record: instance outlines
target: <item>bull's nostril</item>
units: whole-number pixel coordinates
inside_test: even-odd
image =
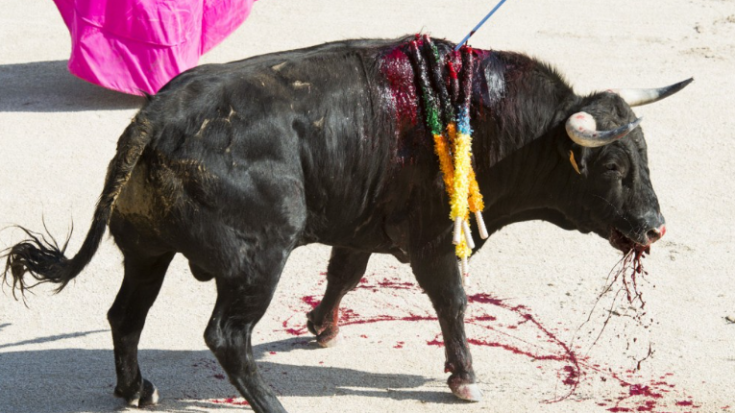
[[[660,239],[665,234],[666,230],[664,225],[663,224],[660,228],[654,229],[649,230],[646,235],[650,243],[652,243]]]

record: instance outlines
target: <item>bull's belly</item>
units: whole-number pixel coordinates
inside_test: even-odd
[[[217,232],[231,232],[243,234],[240,238],[247,238],[249,233],[278,232],[282,228],[292,232],[296,216],[304,213],[305,223],[294,246],[316,243],[374,253],[392,254],[401,262],[408,262],[408,225],[404,216],[386,213],[379,208],[374,207],[351,211],[346,203],[335,202],[341,212],[323,208],[318,211],[312,211],[305,205],[303,211],[296,207],[297,202],[283,202],[290,208],[275,215],[272,208],[255,207],[252,201],[255,195],[244,192],[237,195],[242,205],[228,205],[227,211],[222,209],[223,200],[214,193],[206,193],[205,189],[192,191],[192,184],[196,188],[216,182],[217,176],[198,176],[202,169],[186,163],[187,173],[141,159],[121,191],[114,206],[113,219],[115,227],[112,232],[119,244],[131,240],[150,249],[172,250],[182,253],[193,262],[198,262],[199,273],[208,275],[197,278],[208,279],[216,269],[207,267],[205,263],[207,257],[202,249],[196,247],[205,232],[210,239],[205,243],[212,246],[209,254],[225,256],[227,252],[215,251],[215,245],[219,243]],[[232,210],[247,211],[245,220]],[[296,181],[292,180],[288,186],[290,192],[299,193],[292,188]],[[249,241],[257,244],[259,237],[255,234]]]
[[[408,224],[406,220],[401,221],[378,210],[372,210],[355,217],[335,217],[329,218],[329,214],[319,213],[321,214],[310,213],[308,222],[301,241],[299,245],[305,245],[313,243],[319,243],[333,247],[346,248],[365,252],[387,254],[393,255],[401,262],[408,262],[409,257],[408,234]]]

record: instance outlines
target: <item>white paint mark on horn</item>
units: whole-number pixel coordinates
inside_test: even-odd
[[[589,113],[583,112],[577,112],[569,117],[565,125],[568,136],[576,143],[585,147],[598,147],[606,145],[624,137],[636,128],[642,120],[642,117],[620,127],[612,130],[602,131],[597,131],[595,119]]]

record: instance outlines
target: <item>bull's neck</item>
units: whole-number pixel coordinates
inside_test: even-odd
[[[486,202],[487,220],[497,220],[489,226],[499,227],[511,222],[522,214],[533,215],[532,211],[552,206],[554,195],[550,192],[552,173],[562,160],[554,144],[560,133],[564,133],[563,122],[576,99],[572,89],[549,67],[529,57],[515,53],[475,50],[471,92],[471,125],[474,132],[472,149],[475,162],[477,179]],[[436,162],[434,151],[429,149],[429,140],[417,137],[426,137],[428,132],[421,115],[421,92],[415,81],[417,77],[404,45],[392,49],[382,56],[379,67],[386,80],[388,102],[393,113],[397,140],[396,163],[401,171],[404,165],[419,165],[423,162]],[[447,54],[452,53],[450,45],[439,43],[442,60],[448,60]],[[460,65],[455,54],[453,62]]]
[[[571,166],[563,158],[557,147],[559,140],[564,138],[564,121],[577,99],[570,87],[549,68],[528,57],[512,53],[494,52],[484,58],[483,65],[477,66],[475,75],[483,81],[477,82],[473,97],[473,152],[475,157],[478,180],[485,200],[487,221],[492,231],[510,223],[532,219],[544,219],[558,209],[558,200],[562,198],[563,182],[558,181],[572,171]]]
[[[478,179],[485,202],[485,218],[489,231],[493,232],[511,223],[535,219],[545,219],[553,211],[558,211],[558,202],[563,196],[563,187],[558,181],[559,170],[566,167],[556,149],[553,136],[550,134],[531,141],[527,144],[507,154],[490,168],[482,168],[478,165]]]

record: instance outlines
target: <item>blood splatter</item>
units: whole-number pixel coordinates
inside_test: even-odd
[[[249,403],[245,400],[240,399],[235,396],[231,397],[230,397],[222,399],[213,399],[209,401],[216,404],[225,404],[239,406],[249,406]]]
[[[652,382],[647,385],[639,384],[632,384],[625,381],[615,375],[612,376],[619,381],[622,387],[627,387],[627,394],[623,394],[618,397],[614,407],[606,410],[613,412],[631,412],[633,411],[646,412],[658,411],[659,403],[664,397],[663,393],[669,392],[674,386],[664,382]],[[627,403],[628,407],[621,405]]]
[[[202,369],[208,372],[208,374],[215,373],[210,376],[218,380],[225,380],[226,378],[221,369],[217,361],[213,359],[204,358],[200,358],[190,365],[198,370]],[[246,406],[250,404],[243,399],[237,398],[237,395],[220,399],[210,399],[209,402],[217,404],[226,404],[238,406]],[[185,394],[186,397],[193,399],[199,398],[196,394]]]
[[[499,337],[516,338],[518,343],[468,337],[468,342],[475,346],[494,347],[504,349],[514,354],[528,357],[534,360],[551,361],[561,362],[565,364],[560,373],[563,385],[568,386],[568,391],[563,395],[547,402],[556,402],[568,398],[577,388],[581,374],[580,364],[575,353],[550,330],[537,321],[535,316],[531,314],[528,308],[522,305],[509,305],[502,300],[485,293],[479,293],[467,297],[469,303],[483,304],[497,307],[515,314],[518,322],[513,326],[516,330],[520,325],[528,323],[536,328],[541,333],[536,336],[555,345],[558,350],[544,353],[541,352],[540,347],[537,343],[530,343],[501,332],[496,327],[485,322],[496,321],[496,317],[485,314],[466,318],[465,324],[474,325],[499,333]],[[428,342],[429,345],[443,345],[438,338]]]
[[[215,373],[211,376],[220,380],[224,379],[225,377],[217,361],[212,359],[201,358],[191,365],[197,369],[202,369],[206,370],[210,373]]]
[[[378,282],[378,285],[383,288],[400,289],[404,289],[408,290],[416,287],[413,283],[409,282],[401,282],[384,278],[382,281]]]
[[[558,334],[569,329],[548,327],[540,316],[534,313],[528,306],[511,302],[486,293],[468,295],[468,309],[465,319],[469,345],[476,347],[492,347],[538,362],[538,369],[555,371],[563,391],[544,403],[555,403],[568,400],[581,385],[591,386],[593,382],[607,383],[610,397],[595,403],[611,412],[643,412],[660,411],[663,405],[670,411],[673,405],[691,408],[695,403],[688,400],[681,402],[684,391],[674,391],[675,386],[667,381],[674,375],[668,372],[657,379],[645,380],[638,379],[636,370],[628,369],[621,372],[577,353],[578,347],[561,339]],[[344,327],[354,325],[388,322],[435,322],[438,321],[427,301],[427,306],[421,309],[403,307],[390,304],[380,305],[361,314],[350,308],[341,307],[339,311],[339,326]],[[380,300],[387,303],[408,301],[405,297],[424,293],[416,284],[397,278],[385,277],[374,281],[364,279],[358,285],[354,294],[373,294],[370,301]],[[296,316],[312,309],[320,296],[316,294],[302,297],[293,308]],[[304,335],[307,328],[301,324],[295,326],[293,321],[304,318],[292,316],[283,322],[284,331],[293,335]],[[445,346],[438,333],[434,338],[426,341],[428,346]],[[638,269],[643,255],[632,253],[630,261]],[[406,342],[400,341],[391,346],[397,349],[405,348]],[[368,338],[363,333],[359,337]]]
[[[285,331],[289,334],[295,336],[300,336],[307,333],[308,331],[307,326],[302,326],[304,327],[296,328],[285,328]],[[283,322],[283,326],[286,327],[290,319],[288,319]]]
[[[646,386],[638,384],[634,384],[636,385],[631,385],[629,391],[631,396],[643,396],[655,398],[659,398],[664,397],[659,393],[657,393],[652,390],[650,386]]]
[[[311,306],[312,309],[317,307],[320,304],[321,300],[317,299],[316,296],[305,296],[301,298],[303,302]]]

